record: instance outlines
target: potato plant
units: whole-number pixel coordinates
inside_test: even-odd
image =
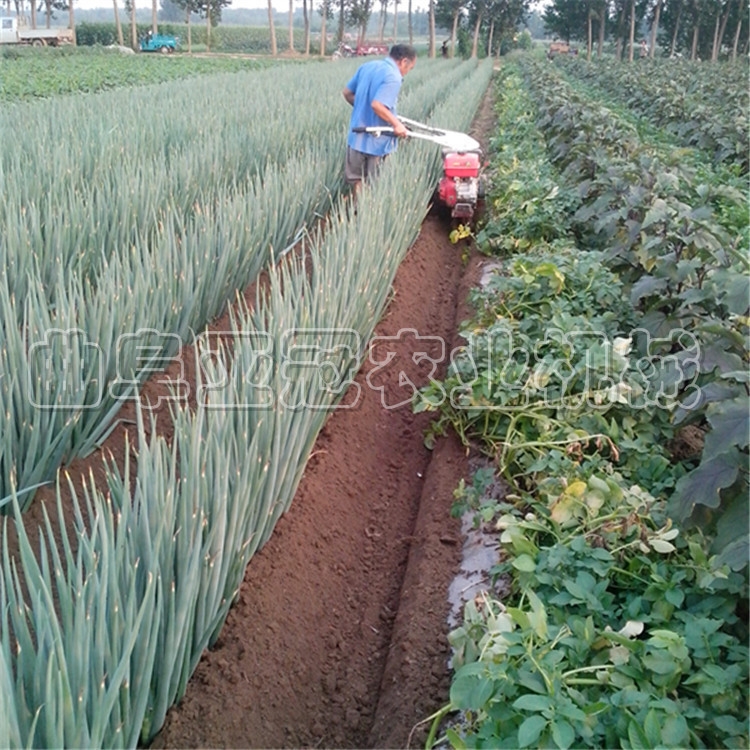
[[[519,70],[506,69],[498,82],[498,129],[495,138],[487,221],[477,237],[485,249],[503,256],[504,263],[473,296],[476,314],[465,326],[466,347],[457,353],[446,380],[423,390],[415,408],[438,410],[433,433],[452,427],[491,456],[494,464],[456,492],[456,512],[470,511],[500,540],[505,554],[492,574],[510,594],[500,602],[490,594],[467,605],[464,624],[451,634],[456,668],[450,702],[436,717],[430,742],[435,742],[440,719],[458,708],[463,717],[444,732],[452,747],[739,747],[747,744],[746,709],[748,699],[747,558],[747,449],[747,410],[734,412],[744,382],[733,368],[748,355],[740,340],[725,376],[708,366],[717,338],[702,335],[705,324],[724,341],[728,329],[727,289],[702,298],[700,272],[739,284],[742,277],[732,246],[746,247],[745,235],[736,232],[734,198],[709,185],[722,198],[708,199],[679,226],[730,239],[727,253],[682,234],[686,255],[708,253],[691,266],[697,275],[674,271],[680,261],[667,214],[652,223],[647,212],[693,190],[688,172],[664,176],[634,130],[568,93],[554,73],[526,68],[526,89]],[[676,460],[669,447],[688,413],[708,430],[714,408],[725,420],[715,438],[705,434],[708,449],[734,451],[739,473],[718,488],[699,468],[712,460]],[[720,508],[716,519],[701,530],[686,523],[678,508],[685,497]],[[691,335],[685,341],[653,326],[657,312],[664,323],[673,314]],[[646,305],[641,294],[659,273],[665,276],[658,304]],[[510,488],[503,500],[487,491],[500,473]],[[688,393],[716,396],[710,408],[684,401]],[[670,348],[647,349],[658,333]]]

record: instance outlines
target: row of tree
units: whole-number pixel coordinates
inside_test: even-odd
[[[554,0],[543,15],[546,29],[556,36],[569,42],[575,40],[586,43],[589,59],[596,39],[597,51],[601,56],[606,39],[614,41],[616,58],[634,60],[638,36],[644,52],[653,57],[658,46],[663,52],[671,57],[682,55],[695,59],[716,61],[723,55],[735,60],[739,54],[746,54],[748,49],[748,0]]]
[[[471,32],[470,55],[477,57],[480,51],[480,41],[487,54],[498,51],[503,40],[514,36],[526,17],[531,0],[430,0],[428,13],[429,56],[436,56],[436,29],[450,29],[450,37],[442,44],[441,52],[451,57],[455,56],[459,32]],[[375,12],[379,12],[378,37],[383,39],[389,14],[392,25],[392,38],[414,42],[414,19],[413,0],[301,0],[304,31],[304,54],[311,53],[311,20],[314,13],[320,17],[320,54],[324,56],[328,30],[334,29],[337,42],[343,41],[347,29],[355,29],[359,43],[364,40]],[[224,9],[231,5],[231,0],[151,0],[152,32],[157,34],[160,5],[174,18],[175,9],[187,23],[187,51],[192,49],[191,21],[197,17],[206,21],[208,44],[210,50],[211,28],[219,23]],[[54,10],[68,11],[70,28],[75,28],[73,0],[30,0],[30,19],[32,27],[36,29],[39,3],[45,6],[48,27]],[[136,0],[122,0],[129,22],[129,42],[135,50],[138,44],[136,25]],[[272,54],[279,53],[272,0],[267,0],[267,12]],[[112,0],[118,43],[124,46],[125,38],[118,0]],[[288,49],[294,50],[293,24],[296,0],[289,0]],[[10,12],[10,3],[14,3],[17,16],[25,16],[25,0],[4,0]],[[406,17],[406,30],[398,28],[398,21]]]
[[[542,15],[547,32],[561,39],[585,43],[589,60],[595,47],[601,56],[606,42],[613,42],[615,57],[634,60],[639,38],[642,54],[655,55],[657,46],[668,56],[685,55],[692,59],[717,60],[722,56],[736,57],[747,53],[750,27],[747,22],[748,0],[553,0]],[[428,20],[429,56],[436,56],[436,29],[449,29],[449,38],[442,43],[442,54],[455,57],[458,37],[469,38],[467,53],[475,57],[481,53],[494,54],[515,35],[528,16],[530,0],[429,0]],[[389,12],[393,39],[414,40],[413,0],[301,0],[304,31],[304,54],[311,53],[311,20],[315,13],[320,20],[320,55],[326,54],[327,30],[334,28],[337,42],[344,40],[346,29],[355,29],[359,43],[364,40],[374,14],[379,12],[378,37],[384,39]],[[220,21],[223,10],[231,5],[231,0],[151,0],[152,31],[158,32],[159,4],[173,16],[175,9],[184,18],[188,28],[187,51],[191,51],[190,19],[205,18],[209,50],[211,42],[211,28]],[[55,9],[70,11],[70,27],[75,29],[73,0],[32,0],[30,7],[30,24],[36,29],[38,12],[45,12],[47,27]],[[130,43],[136,49],[136,0],[122,0],[130,21]],[[272,54],[279,53],[272,0],[267,0],[267,12]],[[288,49],[294,51],[294,32],[295,0],[289,0]],[[117,0],[112,0],[119,44],[125,44]],[[4,0],[9,13],[13,2],[17,15],[24,15],[24,0]],[[398,29],[398,22],[405,17],[407,29]]]

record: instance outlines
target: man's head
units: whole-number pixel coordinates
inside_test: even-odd
[[[413,46],[405,44],[394,44],[390,50],[389,55],[395,62],[403,77],[416,65],[416,51]]]

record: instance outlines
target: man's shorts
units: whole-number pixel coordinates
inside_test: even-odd
[[[350,184],[355,184],[365,179],[374,178],[385,157],[383,156],[374,156],[357,151],[347,146],[346,160],[345,165],[345,175],[346,181]]]

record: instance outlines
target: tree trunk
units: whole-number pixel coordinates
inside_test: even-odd
[[[722,18],[718,36],[717,53],[715,58],[717,61],[720,54],[723,41],[732,5],[731,0],[729,0],[727,6],[726,11]]]
[[[345,24],[345,0],[340,0],[339,7],[338,37],[337,42],[342,42],[344,38]]]
[[[715,21],[714,33],[713,35],[711,57],[711,62],[715,62],[718,57],[718,41],[720,21],[720,17],[721,16],[717,15]]]
[[[288,40],[289,47],[289,51],[293,53],[294,51],[294,32],[293,28],[294,0],[289,0],[289,42]]]
[[[398,0],[394,0],[394,12],[393,35],[393,41],[394,45],[397,41],[398,35],[397,25],[398,23]]]
[[[408,30],[409,44],[413,45],[414,41],[413,34],[412,5],[412,0],[408,0]]]
[[[587,61],[590,62],[591,61],[593,45],[592,15],[591,9],[588,11],[587,18]]]
[[[191,12],[189,7],[186,7],[186,22],[187,28],[188,50],[188,54],[192,54],[191,24]]]
[[[450,57],[452,60],[455,56],[455,50],[457,34],[457,29],[459,14],[459,10],[458,7],[454,13],[451,37]]]
[[[472,47],[471,58],[476,59],[478,55],[477,56],[478,44],[479,32],[481,24],[482,18],[482,14],[483,13],[479,12],[476,20],[473,38]]]
[[[325,57],[326,53],[326,26],[327,6],[325,2],[323,5],[323,11],[322,15],[321,24],[320,57]]]
[[[429,58],[434,59],[436,52],[435,25],[434,0],[429,0],[428,20],[429,30],[429,50],[428,54]]]
[[[626,6],[624,3],[616,26],[616,60],[620,61],[622,59],[624,30],[625,20]]]
[[[386,4],[387,0],[381,0],[380,6],[379,23],[379,29],[378,40],[381,45],[383,43],[384,35],[384,30],[386,19]]]
[[[158,0],[152,0],[152,31],[155,36],[158,32]]]
[[[303,0],[303,7],[304,29],[304,46],[305,50],[304,52],[305,56],[309,56],[310,52],[310,21],[307,4],[307,0]]]
[[[77,44],[76,37],[75,23],[74,12],[74,0],[69,0],[69,27],[72,31],[72,42],[74,46]],[[36,2],[38,0],[32,0],[32,2]]]
[[[651,33],[649,57],[653,59],[655,55],[655,50],[657,38],[657,34],[660,18],[660,14],[663,0],[658,0],[655,9],[655,13]]]
[[[732,52],[731,57],[732,62],[736,62],[739,42],[743,20],[742,14],[740,13],[735,33]]]
[[[137,51],[138,48],[137,43],[136,13],[135,0],[130,0],[131,10],[130,22],[131,30],[131,45],[133,49]]]
[[[117,0],[113,0],[113,5],[116,28],[118,44],[120,47],[124,46],[123,32],[118,7]]]
[[[30,4],[31,16],[31,29],[37,29],[36,12],[36,6],[37,0],[31,0]]]
[[[691,54],[690,59],[694,61],[697,56],[697,51],[699,36],[699,26],[697,20],[694,24],[693,35],[691,50]]]
[[[670,47],[670,58],[673,58],[675,54],[679,28],[683,7],[681,2],[678,7],[678,11]]]
[[[494,31],[494,24],[495,22],[493,18],[490,23],[489,33],[488,38],[488,44],[487,49],[488,57],[492,57],[492,50]]]
[[[274,58],[277,54],[277,47],[275,30],[274,19],[274,12],[272,4],[272,0],[267,0],[267,4],[268,12],[270,35],[271,47],[271,53]]]
[[[603,54],[603,49],[605,34],[605,28],[607,13],[607,3],[602,3],[600,7],[599,18],[598,48],[597,51],[598,57],[601,58]]]
[[[634,49],[635,27],[635,0],[631,0],[630,11],[630,19],[629,42],[628,61],[632,63],[634,58]]]

